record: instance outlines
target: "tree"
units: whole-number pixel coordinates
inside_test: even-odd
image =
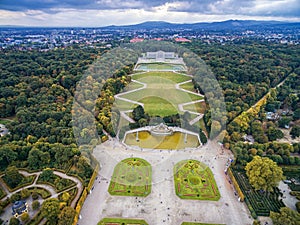
[[[300,225],[300,214],[297,212],[287,207],[282,207],[284,208],[281,208],[279,213],[273,212],[271,210],[270,216],[272,220],[274,225]]]
[[[28,198],[30,195],[30,191],[27,189],[22,189],[21,192],[21,198],[24,199]]]
[[[293,120],[299,120],[300,118],[300,109],[299,108],[295,110],[293,116]]]
[[[279,181],[283,179],[283,172],[281,168],[273,161],[270,159],[266,157],[254,156],[253,160],[247,164],[245,168],[247,176],[248,176],[250,184],[257,190],[272,191],[274,187],[278,186]]]
[[[29,168],[34,169],[39,169],[43,167],[47,166],[50,161],[50,154],[47,152],[43,152],[35,148],[33,148],[29,153],[28,160]]]
[[[50,182],[50,183],[54,182],[55,176],[53,170],[49,169],[51,168],[46,168],[46,170],[45,168],[41,174],[40,174],[39,178],[41,181]]]
[[[19,173],[18,169],[14,166],[12,166],[8,167],[5,171],[5,176],[4,178],[6,182],[11,188],[15,188],[23,179],[23,176]]]
[[[279,120],[278,123],[279,127],[284,128],[289,125],[290,121],[291,123],[291,118],[285,117],[281,117],[283,118]]]
[[[300,126],[296,126],[292,127],[292,128],[290,132],[290,136],[291,134],[292,138],[295,138],[300,136]]]
[[[5,169],[11,162],[17,159],[18,154],[11,149],[11,148],[5,146],[0,148],[0,167],[1,169]]]
[[[35,210],[39,209],[40,205],[40,202],[36,200],[32,202],[32,209]]]
[[[19,225],[20,223],[20,222],[17,218],[13,217],[12,217],[9,222],[9,225]]]
[[[52,198],[45,200],[42,205],[41,212],[42,216],[48,219],[51,224],[56,224],[58,217],[58,216],[60,212],[60,205],[58,199]]]
[[[72,225],[74,220],[74,218],[76,214],[76,212],[72,207],[66,206],[61,212],[58,217],[58,225]]]
[[[137,121],[138,121],[142,118],[145,118],[145,112],[142,106],[140,105],[137,106],[137,107],[133,109],[132,115],[134,120]]]

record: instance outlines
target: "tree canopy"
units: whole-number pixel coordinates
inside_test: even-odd
[[[253,160],[247,164],[245,168],[247,176],[248,176],[250,184],[257,190],[272,191],[274,187],[278,186],[279,181],[283,179],[283,172],[281,168],[272,160],[266,157],[254,156]]]
[[[285,208],[281,208],[279,213],[273,212],[270,213],[270,216],[272,220],[274,225],[300,225],[300,213],[297,212],[287,207],[283,207]]]
[[[50,224],[56,224],[57,220],[58,220],[58,216],[60,212],[60,205],[58,199],[52,198],[45,200],[42,205],[41,210],[42,215],[49,220]]]

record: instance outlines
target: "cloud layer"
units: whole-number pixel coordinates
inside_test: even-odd
[[[66,26],[82,25],[89,26],[98,26],[112,24],[122,24],[134,23],[149,20],[166,20],[172,22],[188,22],[211,21],[230,19],[272,19],[300,21],[300,0],[200,0],[127,0],[86,0],[82,1],[76,0],[0,0],[0,24],[17,24],[22,25],[26,24],[39,25],[55,25],[58,21]],[[94,18],[94,22],[90,21]]]

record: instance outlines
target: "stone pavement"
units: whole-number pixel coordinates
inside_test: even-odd
[[[225,166],[229,157],[233,157],[229,151],[222,153],[219,144],[214,142],[210,142],[206,145],[195,150],[185,150],[175,151],[161,150],[142,151],[132,150],[124,146],[114,139],[96,147],[94,151],[94,156],[99,160],[101,167],[97,180],[95,181],[93,190],[84,203],[81,213],[81,218],[78,223],[80,225],[93,225],[100,221],[103,217],[114,217],[137,218],[145,219],[149,225],[179,225],[184,221],[211,223],[218,223],[232,225],[249,225],[253,223],[245,204],[238,201],[224,173]],[[187,159],[195,159],[204,163],[210,167],[213,173],[222,198],[218,201],[207,201],[183,200],[176,196],[173,179],[173,165],[180,161]],[[137,197],[111,196],[107,191],[109,186],[110,178],[117,163],[128,157],[138,157],[147,160],[152,166],[152,193],[146,197]]]

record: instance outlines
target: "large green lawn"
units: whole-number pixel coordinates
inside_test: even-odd
[[[141,63],[143,64],[139,64],[136,69],[139,70],[168,70],[183,71],[185,70],[184,66],[179,64],[161,63]]]
[[[178,113],[177,105],[173,105],[172,102],[170,102],[166,100],[159,97],[151,96],[150,97],[146,97],[140,100],[141,103],[144,103],[144,109],[149,115],[154,116],[160,116],[165,117],[163,116],[173,115]]]
[[[220,199],[220,194],[213,175],[210,169],[204,164],[198,161],[194,160],[183,160],[175,165],[174,170],[174,176],[176,195],[183,199],[202,200],[209,200],[216,201]]]
[[[151,192],[151,185],[152,169],[150,164],[145,160],[138,158],[129,158],[123,160],[117,164],[114,170],[111,180],[108,191],[111,195],[132,196],[148,196]]]
[[[172,83],[180,83],[186,81],[193,79],[192,78],[183,74],[180,74],[172,72],[154,71],[151,72],[134,74],[132,76],[133,79],[138,80],[142,79],[143,78],[152,77],[156,77],[157,79],[161,79],[163,78],[167,80],[172,81]],[[154,83],[158,83],[156,82],[154,81]]]
[[[202,97],[192,94],[184,92],[175,88],[175,84],[186,81],[192,78],[183,75],[171,72],[159,72],[152,72],[134,75],[131,77],[139,81],[147,84],[147,88],[140,90],[136,92],[126,94],[121,97],[144,103],[145,111],[152,116],[156,115],[165,116],[178,113],[183,113],[178,110],[178,104],[198,100],[203,99]],[[117,101],[116,105],[120,104],[120,108],[124,108],[124,102]],[[192,86],[192,82],[188,84]],[[133,106],[129,102],[128,105]]]
[[[116,218],[105,218],[101,220],[97,225],[147,225],[149,224],[144,221],[145,220],[133,219]]]

